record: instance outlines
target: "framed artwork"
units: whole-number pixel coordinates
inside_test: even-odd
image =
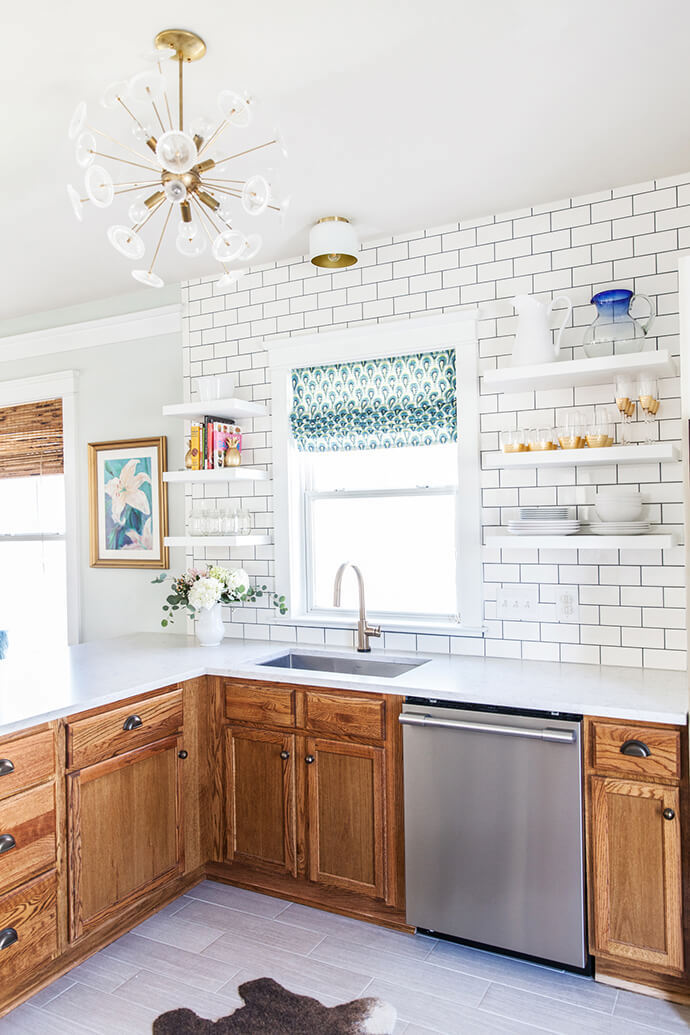
[[[88,444],[89,472],[90,566],[96,567],[143,568],[167,568],[169,564],[168,550],[164,545],[164,538],[168,533],[167,487],[163,482],[162,473],[166,468],[166,437],[162,437],[95,443]]]

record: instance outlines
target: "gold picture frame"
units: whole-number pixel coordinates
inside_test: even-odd
[[[166,436],[88,443],[90,552],[90,566],[109,568],[153,568],[168,569],[170,552],[163,542],[168,533],[168,511],[167,486],[162,476],[167,464],[167,440]]]

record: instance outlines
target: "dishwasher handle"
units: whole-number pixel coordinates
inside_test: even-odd
[[[556,743],[576,743],[576,730],[563,730],[551,728],[535,729],[452,720],[438,719],[428,715],[422,715],[407,713],[402,713],[399,717],[400,724],[414,727],[435,728],[509,736]]]

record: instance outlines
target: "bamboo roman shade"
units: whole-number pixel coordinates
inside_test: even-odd
[[[63,450],[62,399],[55,399],[0,408],[0,478],[14,478],[50,474],[63,473]]]

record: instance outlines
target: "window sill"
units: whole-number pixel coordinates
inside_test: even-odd
[[[383,633],[394,632],[417,634],[440,635],[473,638],[483,638],[487,631],[481,627],[468,627],[456,622],[437,620],[424,621],[415,619],[380,617],[375,614],[369,614],[366,619],[372,624],[381,625]],[[341,629],[351,630],[357,624],[357,615],[341,617],[302,615],[275,616],[274,624],[298,627]]]

